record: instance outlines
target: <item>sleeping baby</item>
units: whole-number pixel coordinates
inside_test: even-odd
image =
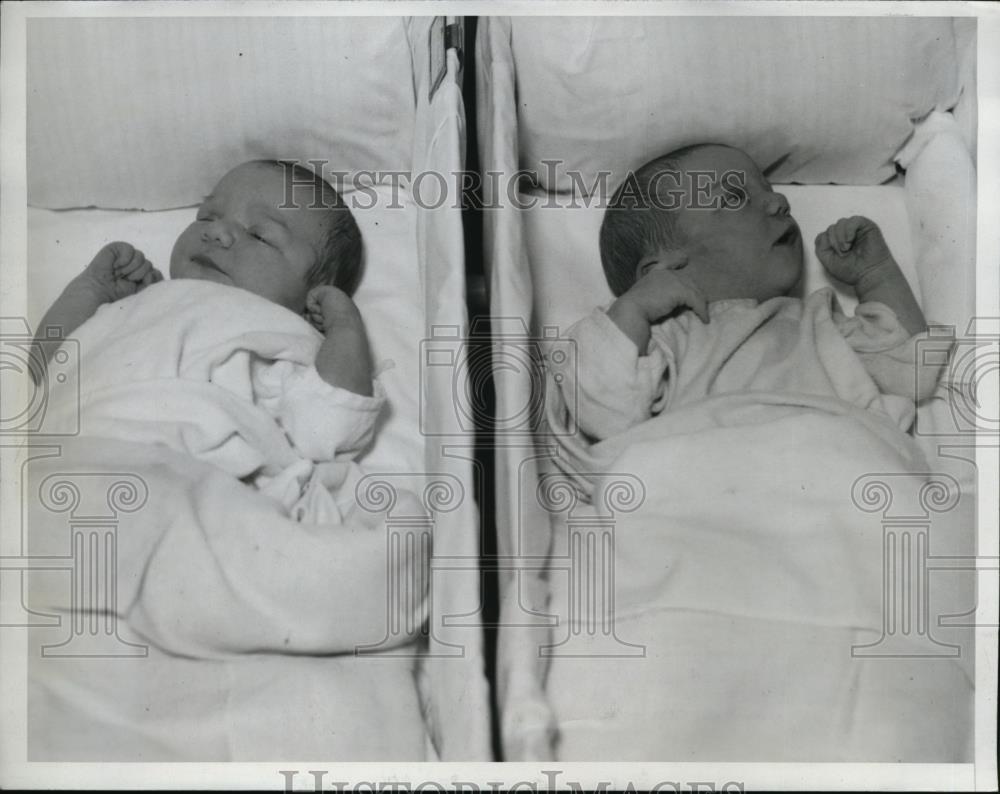
[[[40,339],[56,366],[49,370],[46,429],[64,435],[58,456],[32,463],[29,550],[43,556],[66,555],[67,510],[103,518],[73,549],[90,585],[69,588],[60,572],[32,579],[28,600],[34,610],[97,627],[84,639],[98,641],[46,664],[49,630],[33,630],[28,695],[32,757],[119,760],[241,760],[262,751],[289,758],[311,743],[342,758],[422,756],[426,740],[410,652],[373,666],[360,659],[365,650],[417,640],[430,603],[423,593],[431,532],[426,524],[404,529],[399,551],[387,558],[386,511],[358,496],[365,475],[355,459],[372,438],[386,395],[374,376],[365,326],[349,294],[361,273],[362,237],[351,213],[330,185],[308,170],[279,162],[246,162],[227,173],[200,206],[195,220],[176,238],[166,281],[138,250],[120,241],[106,246],[61,294],[42,321]],[[413,715],[388,728],[383,718],[343,730],[341,714],[389,714]],[[393,602],[401,629],[386,636],[387,594],[401,592],[399,582],[407,583],[406,598]],[[421,515],[422,501],[400,488],[391,504],[408,515]],[[315,710],[318,695],[336,707]],[[54,329],[66,338],[53,352]]]
[[[343,481],[345,468],[327,465],[352,458],[370,442],[385,396],[374,378],[363,318],[349,295],[361,274],[362,238],[353,217],[335,190],[321,177],[297,164],[252,160],[227,172],[200,207],[195,221],[180,234],[171,253],[169,282],[138,250],[123,242],[110,243],[65,289],[38,326],[77,336],[81,352],[82,394],[80,417],[84,434],[165,443],[221,467],[280,501],[295,517],[330,518],[328,508],[316,513],[325,491]]]
[[[914,403],[932,394],[940,371],[923,369],[915,379],[914,336],[928,329],[921,308],[875,223],[863,217],[842,218],[816,238],[816,255],[831,276],[854,287],[860,303],[853,317],[843,315],[831,288],[821,289],[802,300],[789,297],[803,270],[803,242],[784,195],[776,193],[749,155],[728,146],[707,144],[688,147],[646,163],[619,188],[606,212],[600,232],[600,252],[605,275],[617,299],[605,310],[597,309],[569,330],[579,352],[579,371],[566,371],[560,389],[576,393],[578,427],[593,439],[604,440],[658,414],[717,395],[767,391],[834,397],[887,416],[904,431],[914,419]]]

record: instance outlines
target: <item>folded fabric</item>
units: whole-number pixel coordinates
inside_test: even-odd
[[[865,478],[886,480],[887,501],[898,515],[919,516],[929,511],[922,501],[932,479],[923,452],[905,431],[907,416],[888,410],[858,358],[840,339],[862,379],[836,382],[849,391],[701,390],[717,370],[678,367],[663,411],[597,443],[576,428],[570,390],[549,385],[546,409],[558,453],[554,464],[585,496],[580,506],[554,516],[551,566],[574,549],[588,549],[587,568],[571,572],[569,588],[553,577],[551,610],[569,630],[568,648],[555,647],[546,689],[560,728],[559,759],[821,761],[956,761],[968,759],[973,689],[956,652],[922,660],[929,639],[922,630],[895,630],[896,652],[873,659],[854,655],[855,647],[877,645],[889,615],[888,548],[881,517],[857,490]],[[971,521],[971,495],[961,495],[956,481],[943,478],[933,535],[940,553],[954,553]],[[952,596],[939,586],[923,605],[934,614],[957,614],[972,606],[945,601]],[[817,371],[784,374],[809,380]],[[595,616],[604,616],[603,631],[594,631]],[[781,358],[769,362],[783,372]]]
[[[214,465],[239,478],[247,479],[298,515],[317,509],[312,520],[337,521],[336,499],[323,488],[312,487],[321,479],[338,486],[357,480],[357,470],[347,462],[372,440],[374,423],[386,399],[377,381],[373,398],[333,387],[321,379],[312,364],[323,337],[300,316],[245,290],[198,280],[175,280],[151,286],[136,295],[104,306],[74,333],[81,354],[66,382],[80,382],[80,396],[52,383],[51,416],[54,428],[79,418],[80,434],[148,443],[160,443]],[[317,466],[335,470],[316,475]]]
[[[35,760],[210,761],[315,758],[346,760],[423,760],[428,741],[412,667],[429,607],[426,588],[432,525],[425,507],[407,491],[396,492],[393,509],[414,518],[412,525],[392,531],[384,508],[356,500],[361,471],[350,458],[365,441],[383,397],[367,398],[328,387],[311,367],[321,337],[301,317],[242,290],[196,281],[160,283],[131,298],[105,306],[74,335],[81,355],[67,382],[80,382],[80,394],[56,381],[49,404],[54,429],[79,419],[80,436],[62,439],[58,455],[33,460],[26,470],[27,554],[74,562],[72,579],[57,567],[30,578],[29,608],[56,619],[31,631],[29,665],[29,757]]]
[[[29,755],[33,760],[209,761],[310,758],[392,760],[422,760],[426,734],[412,668],[428,606],[425,591],[408,589],[410,599],[389,601],[403,583],[425,582],[427,531],[416,525],[393,549],[385,513],[355,509],[339,526],[295,521],[274,501],[220,469],[163,445],[87,437],[65,439],[58,455],[31,462],[27,470],[28,553],[57,560],[73,554],[77,567],[72,581],[65,570],[41,571],[30,579],[27,603],[36,614],[58,618],[31,630],[29,643]],[[420,516],[424,508],[408,493],[399,493],[396,509]]]

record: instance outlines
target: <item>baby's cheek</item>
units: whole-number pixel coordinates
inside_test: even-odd
[[[184,258],[181,255],[176,244],[173,250],[172,249],[169,265],[169,274],[170,278],[178,278],[183,276],[183,268],[182,263]]]
[[[194,236],[193,231],[193,226],[188,226],[180,235],[175,242],[170,255],[169,271],[171,278],[183,277],[184,264],[187,260],[190,254],[193,253],[191,243]]]

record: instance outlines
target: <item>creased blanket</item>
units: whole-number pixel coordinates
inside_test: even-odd
[[[559,726],[558,756],[564,760],[953,761],[968,759],[972,719],[972,684],[954,656],[923,657],[927,638],[910,625],[903,653],[873,659],[852,649],[877,643],[882,634],[886,592],[883,519],[856,484],[866,478],[885,480],[900,516],[932,515],[920,502],[928,474],[924,458],[912,440],[888,418],[832,398],[771,393],[721,395],[665,413],[593,446],[572,429],[558,389],[549,389],[548,416],[560,449],[556,464],[591,504],[558,521],[554,549],[569,549],[590,515],[613,527],[613,635],[632,658],[607,659],[608,638],[578,622],[575,644],[554,652],[546,689]],[[969,498],[939,494],[949,509],[932,517],[935,554],[973,526]],[[556,579],[553,612],[567,618],[571,633],[579,608],[572,592]],[[931,609],[955,602],[949,582],[935,582]],[[637,496],[626,508],[613,492],[627,475]]]
[[[321,380],[312,365],[323,337],[306,321],[285,308],[242,289],[191,279],[158,283],[129,298],[105,305],[73,334],[80,355],[66,366],[67,383],[80,382],[80,402],[54,382],[48,418],[56,431],[79,420],[80,434],[164,445],[217,466],[253,484],[283,504],[293,514],[327,522],[340,520],[332,495],[343,489],[348,507],[358,468],[348,465],[381,405],[381,399],[367,398],[330,386]],[[354,432],[352,424],[365,426]]]
[[[51,570],[34,571],[27,603],[42,618],[30,634],[28,756],[34,760],[272,760],[293,758],[415,760],[426,758],[427,737],[414,678],[415,643],[426,615],[425,598],[399,599],[400,582],[422,582],[430,528],[425,507],[408,492],[398,491],[392,510],[417,519],[390,542],[385,503],[357,505],[353,488],[340,494],[332,522],[322,510],[294,519],[280,500],[239,480],[239,474],[272,467],[276,475],[300,460],[272,419],[204,376],[256,352],[310,361],[317,341],[292,320],[272,333],[247,334],[246,326],[265,322],[260,305],[241,317],[221,313],[211,335],[224,344],[199,346],[198,320],[182,306],[187,284],[153,297],[176,300],[176,314],[149,318],[150,334],[128,321],[87,324],[80,332],[81,434],[27,461],[23,478],[29,555],[52,560]],[[107,356],[117,356],[116,376],[95,377]],[[51,408],[67,416],[74,409],[56,389]],[[167,317],[179,330],[158,335],[153,328]],[[136,330],[132,337],[115,336],[111,328]],[[347,462],[329,462],[346,473]]]

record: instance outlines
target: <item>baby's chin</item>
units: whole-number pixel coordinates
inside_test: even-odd
[[[805,268],[804,252],[800,238],[795,244],[779,249],[776,264],[781,270],[781,278],[777,286],[779,295],[786,295],[792,293],[801,283]]]
[[[232,281],[224,274],[218,271],[212,270],[207,270],[203,272],[197,272],[171,277],[174,278],[200,280],[227,285],[232,285]]]

